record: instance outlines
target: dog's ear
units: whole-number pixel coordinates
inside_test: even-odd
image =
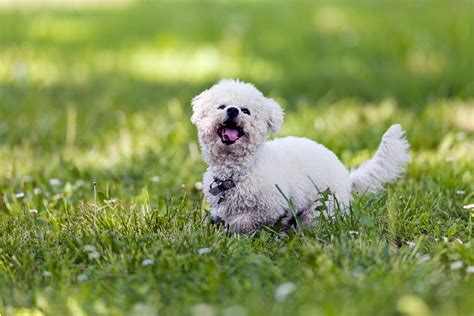
[[[269,108],[269,114],[267,123],[269,128],[273,134],[275,134],[279,132],[284,117],[284,113],[282,109],[278,103],[272,99],[268,98],[267,99],[267,105]]]
[[[202,119],[203,113],[202,109],[201,111],[201,107],[202,107],[204,102],[205,102],[208,91],[209,90],[206,90],[201,93],[192,99],[191,103],[193,111],[193,113],[191,117],[191,122],[195,125],[197,125],[198,121]]]

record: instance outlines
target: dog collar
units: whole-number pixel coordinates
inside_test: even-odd
[[[215,196],[220,195],[220,200],[219,198],[218,204],[220,204],[225,198],[225,192],[230,189],[236,186],[236,185],[233,179],[232,180],[233,174],[231,177],[227,179],[221,180],[215,177],[214,176],[214,180],[210,185],[209,193]]]

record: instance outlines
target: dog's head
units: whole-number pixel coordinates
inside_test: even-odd
[[[196,96],[192,101],[193,113],[191,120],[197,127],[201,145],[211,153],[229,153],[234,152],[243,155],[256,149],[266,141],[270,133],[278,133],[284,114],[281,108],[274,100],[267,98],[251,84],[225,78],[209,89]]]

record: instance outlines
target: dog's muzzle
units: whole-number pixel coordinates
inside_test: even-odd
[[[224,144],[229,145],[233,144],[237,141],[243,136],[245,135],[245,133],[242,127],[237,124],[234,120],[228,119],[221,125],[220,125],[218,129],[217,128],[217,133],[221,139],[221,140]]]

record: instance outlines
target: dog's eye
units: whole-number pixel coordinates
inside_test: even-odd
[[[250,111],[246,108],[242,108],[241,111],[245,114],[250,115]]]
[[[221,109],[221,110],[225,108],[227,106],[223,105],[221,105],[217,108],[220,109]]]

